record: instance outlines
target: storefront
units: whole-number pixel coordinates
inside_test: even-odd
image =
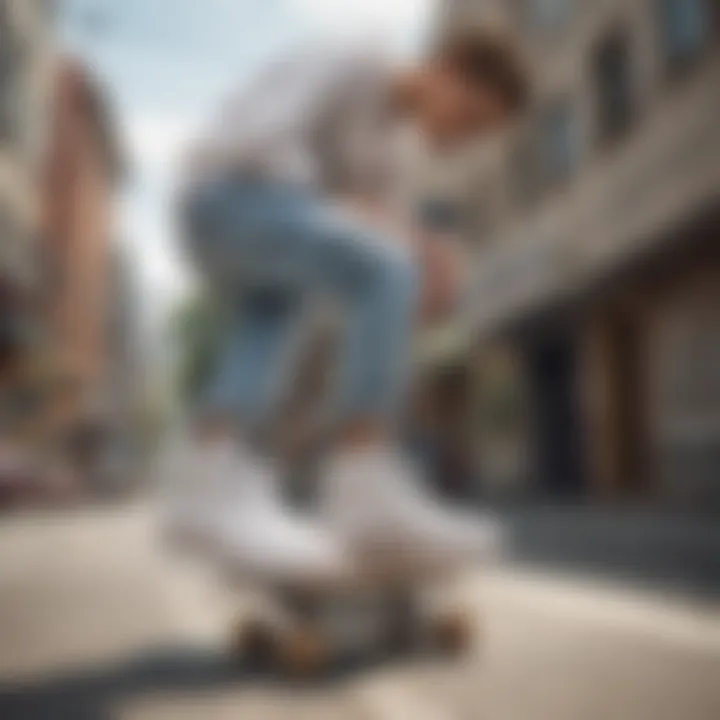
[[[550,492],[560,484],[578,496],[620,502],[717,507],[720,499],[720,253],[716,241],[720,228],[720,217],[711,211],[667,230],[667,238],[659,238],[652,254],[640,256],[578,297],[573,307],[555,313],[555,325],[534,328],[534,342],[526,345],[530,366],[527,375],[543,410],[535,419],[534,444],[541,453],[535,464],[548,469],[543,485]],[[548,466],[542,461],[555,454],[554,447],[562,451]]]

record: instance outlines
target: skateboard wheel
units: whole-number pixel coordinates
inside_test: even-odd
[[[328,645],[324,638],[312,627],[302,626],[289,630],[281,636],[278,651],[279,659],[283,670],[291,675],[307,677],[321,672],[328,664],[330,657],[330,653]]]
[[[404,623],[400,624],[391,625],[384,634],[382,646],[385,651],[394,655],[398,654],[403,655],[418,650],[422,644],[421,640],[422,636],[421,629],[412,623]]]
[[[272,662],[278,640],[277,635],[267,623],[260,621],[245,621],[238,624],[233,636],[231,649],[234,656],[240,659],[247,659],[254,665],[266,666]]]
[[[440,616],[432,625],[432,636],[433,646],[442,653],[452,656],[458,656],[464,654],[471,646],[473,635],[470,619],[464,613],[456,612]]]
[[[393,654],[404,654],[415,651],[420,648],[424,630],[421,611],[416,598],[412,592],[401,588],[394,590],[384,598],[386,614],[382,637],[382,649]]]

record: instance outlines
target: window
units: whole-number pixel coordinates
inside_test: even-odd
[[[630,38],[623,32],[614,31],[604,38],[596,49],[593,66],[593,72],[596,94],[598,130],[600,139],[606,141],[616,140],[629,130],[634,116],[634,103]]]
[[[522,204],[533,202],[546,190],[555,189],[570,180],[579,162],[581,149],[578,120],[573,103],[567,98],[554,99],[535,113],[527,130],[516,147],[512,162],[516,199]]]
[[[442,197],[426,198],[421,204],[419,212],[423,225],[429,229],[441,232],[460,232],[466,227],[466,221],[461,204],[457,201]]]
[[[0,144],[13,140],[19,128],[18,115],[18,95],[19,75],[21,63],[21,46],[18,38],[11,24],[7,5],[4,0],[0,0]]]
[[[3,270],[5,263],[9,262],[12,266],[13,253],[15,249],[17,230],[11,210],[4,201],[0,205],[0,272]]]
[[[519,140],[512,152],[511,159],[511,171],[512,193],[516,202],[521,206],[531,205],[537,198],[540,185],[539,179],[538,164],[536,158],[534,139],[531,132],[527,131]]]
[[[579,143],[577,119],[570,102],[563,100],[558,100],[547,105],[540,113],[538,119],[539,149],[541,172],[544,181],[551,185],[561,184],[568,180],[576,167],[579,157]]]
[[[713,20],[711,13],[711,0],[656,0],[658,7],[658,14],[660,37],[666,65],[671,72],[684,68],[696,58],[706,47],[710,37]]]
[[[51,21],[57,20],[62,9],[58,0],[39,0],[38,4],[40,12],[42,13],[44,20]]]
[[[542,33],[553,33],[566,27],[572,15],[574,7],[574,0],[523,0],[522,11],[526,25],[533,30]]]

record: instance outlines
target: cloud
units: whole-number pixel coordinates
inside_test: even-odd
[[[419,22],[423,22],[434,4],[434,0],[289,0],[291,7],[325,26],[353,26],[362,25],[374,27],[393,27],[402,29],[411,28]]]
[[[138,278],[143,305],[147,310],[146,321],[149,326],[161,321],[165,314],[191,286],[191,278],[179,252],[174,230],[169,220],[164,202],[158,202],[145,193],[131,193],[124,201],[122,229],[123,241]]]
[[[126,119],[125,136],[134,167],[134,172],[122,205],[122,238],[139,279],[143,302],[148,311],[145,321],[151,326],[161,323],[165,314],[188,289],[190,280],[177,247],[170,208],[170,195],[177,169],[177,161],[188,139],[194,133],[195,121],[191,113],[179,116],[157,113],[129,113]]]
[[[348,37],[363,35],[376,38],[382,41],[400,57],[407,57],[416,54],[431,23],[437,0],[288,0],[290,9],[308,26],[315,32],[324,35],[332,34],[333,37]]]
[[[131,156],[141,172],[165,175],[174,165],[195,132],[199,121],[190,113],[183,114],[182,116],[151,112],[131,114],[127,118],[124,131]]]

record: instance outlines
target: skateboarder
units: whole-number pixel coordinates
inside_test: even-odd
[[[410,378],[410,345],[418,320],[452,311],[461,284],[459,246],[426,233],[413,218],[413,204],[404,198],[398,132],[408,129],[436,152],[455,151],[466,141],[493,135],[505,129],[526,103],[526,80],[510,43],[493,33],[476,33],[444,42],[414,68],[397,68],[372,46],[317,47],[287,58],[258,77],[225,107],[218,122],[193,150],[181,193],[181,211],[187,243],[197,269],[234,310],[234,327],[200,411],[197,429],[205,457],[198,463],[205,482],[203,503],[191,503],[183,521],[188,528],[207,514],[213,542],[239,564],[272,574],[294,569],[314,580],[344,572],[347,557],[363,558],[372,550],[446,563],[487,549],[488,528],[441,507],[426,494],[396,441],[396,426]],[[251,439],[271,422],[292,370],[306,299],[319,295],[341,309],[344,335],[334,387],[325,414],[333,433],[333,449],[322,476],[323,527],[293,516],[281,501],[273,461],[259,452]]]

